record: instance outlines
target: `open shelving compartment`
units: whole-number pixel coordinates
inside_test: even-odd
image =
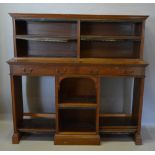
[[[81,58],[132,58],[139,58],[139,54],[141,43],[141,32],[142,26],[140,22],[120,21],[114,22],[116,21],[97,21],[93,20],[95,21],[81,21],[81,52],[80,54]]]
[[[96,131],[96,108],[83,108],[77,107],[79,108],[60,108],[59,111],[59,131],[61,134],[64,133],[76,133],[74,134],[81,133],[89,134],[94,132],[95,133]]]
[[[77,22],[73,20],[74,21],[64,20],[45,20],[33,19],[35,20],[29,19],[25,19],[20,20],[20,19],[15,21],[16,29],[16,33],[15,37],[16,41],[16,52],[18,57],[76,57],[77,47]]]
[[[45,106],[48,101],[42,100],[41,99],[41,94],[39,93],[45,89],[45,86],[52,90],[52,85],[49,85],[49,83],[52,84],[52,80],[50,77],[46,78],[45,77],[41,79],[38,77],[27,77],[22,76],[21,79],[22,82],[20,83],[24,84],[25,82],[28,84],[30,84],[30,86],[24,87],[22,87],[23,108],[22,109],[22,120],[21,120],[19,125],[18,126],[18,131],[20,131],[22,133],[49,133],[47,134],[55,133],[56,129],[56,122],[55,107],[54,105],[49,108]],[[42,80],[44,81],[44,86],[42,86],[38,82]],[[53,97],[50,94],[49,98]],[[34,106],[38,107],[34,109]],[[44,106],[44,110],[41,108]],[[28,101],[28,104],[25,103]],[[52,95],[52,91],[50,91],[51,93]],[[43,104],[42,102],[44,102],[44,105]],[[33,87],[33,92],[32,90]]]
[[[101,89],[107,91],[102,91],[101,96],[101,104],[102,102],[100,109],[100,132],[107,133],[135,133],[138,125],[137,122],[133,116],[133,112],[134,106],[133,101],[134,103],[134,87],[135,79],[132,77],[114,77],[116,78],[108,77],[104,77],[102,78],[101,79]]]
[[[69,77],[62,79],[59,85],[60,85],[58,96],[59,96],[58,107],[58,116],[59,120],[58,121],[59,127],[59,131],[61,134],[64,133],[84,133],[86,134],[91,133],[95,133],[96,131],[96,127],[97,107],[98,109],[97,100],[97,93],[95,81],[88,77]]]

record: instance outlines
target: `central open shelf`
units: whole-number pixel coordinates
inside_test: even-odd
[[[96,130],[96,109],[77,109],[71,108],[73,109],[60,109],[59,112],[59,132],[95,132]]]
[[[61,134],[74,133],[78,134],[77,133],[81,134],[83,133],[88,134],[88,132],[94,134],[96,131],[96,123],[97,107],[98,109],[97,103],[97,99],[96,84],[92,78],[88,77],[80,77],[76,76],[74,77],[67,77],[61,80],[59,84],[59,96],[58,107],[59,127],[59,131]]]
[[[62,80],[60,84],[59,97],[59,101],[60,105],[62,103],[80,103],[82,104],[83,103],[95,104],[96,102],[96,88],[94,82],[94,81],[89,78],[77,77],[69,77],[71,78],[66,78]]]

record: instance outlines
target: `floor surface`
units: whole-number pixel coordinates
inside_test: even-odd
[[[155,127],[143,127],[142,129],[143,141],[143,145],[135,145],[131,138],[128,136],[123,136],[121,139],[116,136],[113,136],[113,138],[109,137],[103,137],[103,140],[99,146],[92,146],[86,145],[82,146],[78,145],[66,145],[68,146],[60,145],[54,145],[53,141],[51,141],[52,138],[46,135],[38,137],[39,136],[25,136],[20,142],[20,144],[13,144],[11,143],[12,131],[12,123],[13,122],[9,121],[0,120],[0,150],[9,150],[7,151],[16,150],[22,150],[27,151],[32,150],[52,151],[56,150],[63,151],[77,150],[81,150],[108,151],[108,150],[115,151],[121,151],[125,150],[129,151],[138,150],[144,150],[151,151],[155,150]]]

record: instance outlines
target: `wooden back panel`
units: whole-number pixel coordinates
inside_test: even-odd
[[[94,102],[95,104],[96,100],[96,89],[94,81],[88,78],[65,78],[67,79],[63,79],[60,84],[60,92],[59,90],[60,100],[62,102]]]
[[[135,31],[137,24],[138,23],[132,22],[106,22],[102,21],[98,22],[93,21],[91,22],[81,22],[81,34],[84,35],[95,35],[112,36],[126,36],[124,35],[130,36],[139,35],[141,34],[134,34],[138,31]]]
[[[76,31],[77,31],[77,27],[76,22],[70,21],[49,21],[51,22],[46,21],[40,22],[36,21],[18,21],[17,19],[16,24],[16,33],[17,35],[24,34],[30,35],[31,34],[39,35],[56,36],[77,36]]]

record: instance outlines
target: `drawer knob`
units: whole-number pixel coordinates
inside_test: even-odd
[[[134,71],[132,70],[128,70],[124,71],[124,74],[134,74]]]
[[[23,70],[24,74],[26,71],[26,69],[24,67]]]
[[[29,72],[30,74],[33,70],[31,67],[29,70]]]
[[[56,69],[56,73],[58,73],[59,75],[60,71],[59,69],[58,69]]]
[[[66,73],[67,71],[67,69],[65,67],[63,70],[63,73]]]

